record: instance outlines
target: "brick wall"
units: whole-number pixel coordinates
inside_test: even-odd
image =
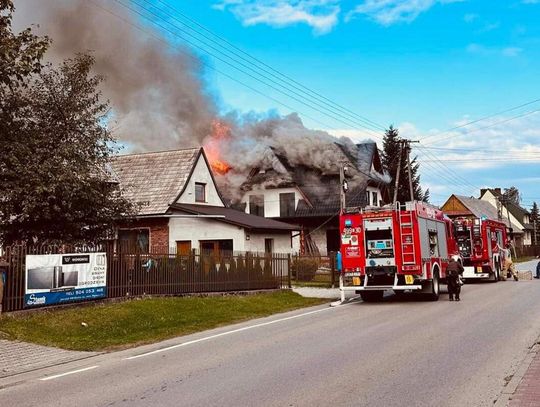
[[[128,222],[119,226],[120,229],[129,229],[148,228],[149,230],[150,244],[150,248],[157,247],[164,249],[169,247],[169,218],[150,218],[148,219],[139,219]]]

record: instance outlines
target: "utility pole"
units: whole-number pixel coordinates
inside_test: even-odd
[[[348,184],[345,178],[345,177],[347,170],[346,164],[342,163],[340,166],[340,212],[343,213],[343,211],[346,206],[346,193],[348,190]]]
[[[413,201],[414,199],[414,193],[412,172],[410,158],[410,153],[411,149],[410,144],[413,143],[420,143],[416,140],[401,139],[400,142],[400,146],[398,162],[394,193],[394,200],[393,198],[394,205],[397,201],[397,195],[399,184],[401,168],[401,161],[404,149],[406,154],[409,184],[409,188],[410,200]]]
[[[402,150],[403,144],[401,140],[400,142],[400,146],[399,150],[398,163],[396,173],[395,185],[394,187],[393,204],[395,205],[397,201],[399,183],[401,168]]]
[[[410,144],[413,143],[419,143],[419,141],[405,140],[404,141],[406,144],[407,164],[408,166],[409,184],[410,197],[411,201],[414,201],[414,194],[412,174],[410,158],[410,153],[411,149]]]

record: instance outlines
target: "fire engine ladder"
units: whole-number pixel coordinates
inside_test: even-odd
[[[399,219],[401,240],[402,256],[402,263],[405,265],[409,265],[416,264],[416,254],[414,242],[413,227],[412,217],[413,219],[412,211],[408,211],[403,208],[399,211]]]

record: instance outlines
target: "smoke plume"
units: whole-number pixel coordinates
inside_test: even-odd
[[[142,28],[153,35],[140,31],[141,21],[136,21],[127,11],[111,2],[80,0],[17,0],[14,22],[17,29],[32,24],[40,25],[35,30],[52,38],[53,43],[47,54],[49,61],[56,62],[72,57],[78,52],[91,52],[96,59],[95,72],[106,77],[102,90],[105,97],[109,99],[114,110],[115,134],[120,140],[129,142],[134,150],[146,150],[167,149],[198,146],[210,132],[210,125],[216,113],[212,98],[206,93],[202,79],[203,72],[200,61],[189,49],[176,46],[172,48],[147,26]],[[122,17],[123,21],[110,12]]]
[[[289,164],[296,166],[302,165],[319,170],[321,174],[337,174],[344,155],[334,145],[339,142],[346,147],[353,145],[348,138],[337,139],[325,132],[306,128],[297,114],[285,116],[230,113],[225,117],[218,117],[213,97],[204,80],[204,71],[200,59],[189,49],[174,45],[160,33],[147,26],[141,31],[142,20],[113,1],[93,0],[18,0],[14,23],[18,29],[37,23],[36,32],[52,37],[53,43],[46,57],[55,64],[80,52],[91,52],[96,59],[95,72],[106,77],[102,90],[104,96],[109,99],[113,110],[114,135],[135,151],[146,151],[204,146],[220,160],[231,165],[233,170],[218,176],[218,180],[228,197],[237,197],[241,186],[250,170],[261,163],[270,147],[285,153]]]

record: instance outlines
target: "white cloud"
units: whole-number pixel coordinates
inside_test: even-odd
[[[361,4],[357,5],[353,10],[348,13],[347,20],[358,14],[362,14],[367,16],[382,25],[388,26],[400,22],[410,22],[414,20],[421,14],[437,4],[445,4],[465,1],[463,0],[364,0]]]
[[[470,53],[484,56],[495,55],[500,55],[506,57],[517,57],[522,53],[523,49],[518,47],[511,46],[505,47],[489,47],[476,43],[472,43],[467,46],[466,50]]]
[[[306,24],[313,28],[314,33],[319,34],[324,34],[330,31],[338,22],[338,16],[340,12],[339,0],[222,0],[213,7],[220,10],[229,9],[244,25],[249,26],[260,24],[266,24],[275,27],[282,27],[300,23]]]
[[[519,115],[519,113],[509,117],[499,116],[465,127],[441,134],[441,130],[433,129],[427,132],[422,132],[410,123],[400,124],[400,134],[404,137],[418,140],[430,136],[420,143],[420,161],[424,159],[430,161],[435,160],[434,156],[454,169],[469,170],[492,168],[499,168],[518,165],[529,165],[540,166],[540,106],[528,111],[539,110],[534,113],[513,120],[505,121]],[[471,117],[465,117],[451,125],[456,126],[464,125],[470,121]],[[422,152],[423,147],[427,147],[427,153]]]
[[[507,48],[503,48],[501,52],[503,56],[513,57],[517,56],[522,52],[522,48],[516,47],[505,47]]]
[[[465,22],[470,23],[471,23],[479,18],[479,15],[474,13],[467,13],[469,14],[465,14],[463,18]]]

